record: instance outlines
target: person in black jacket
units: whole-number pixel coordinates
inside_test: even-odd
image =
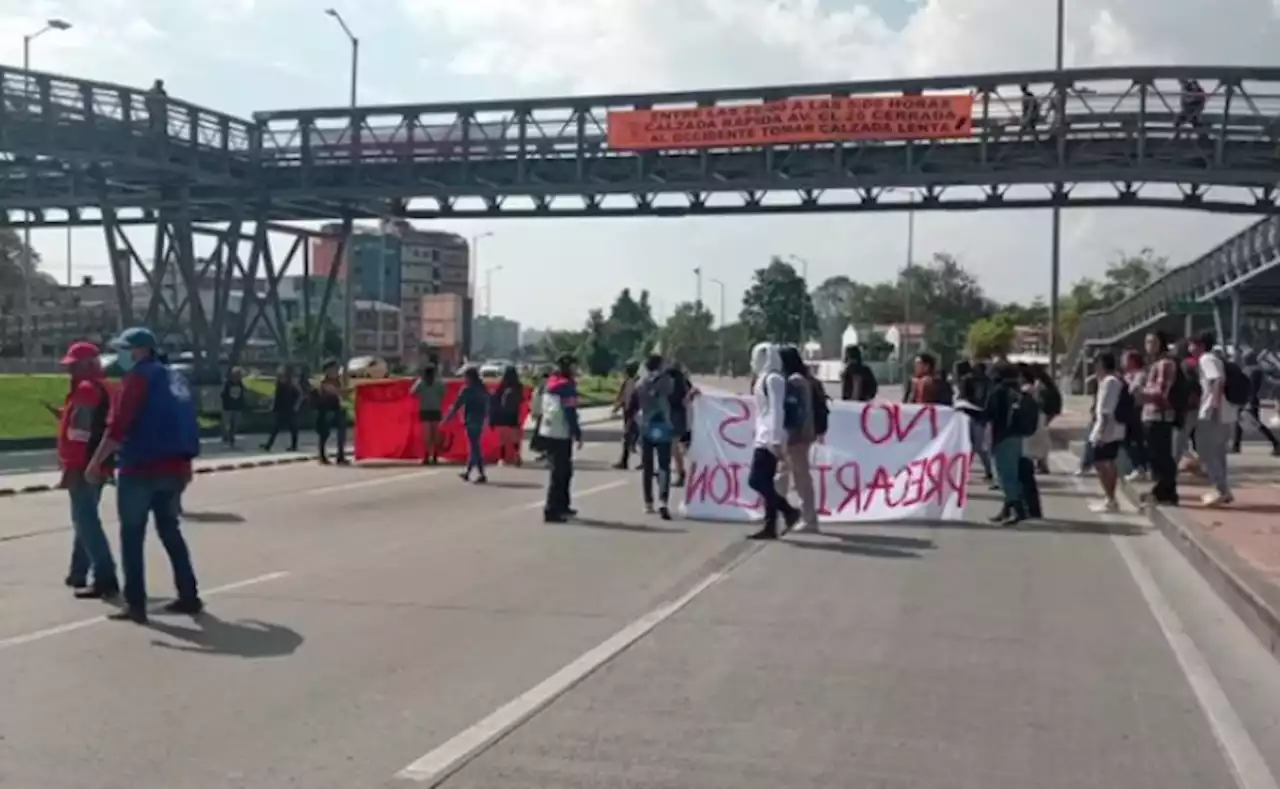
[[[956,363],[954,372],[959,399],[955,406],[969,418],[969,427],[972,450],[982,465],[985,479],[989,484],[994,481],[990,450],[987,444],[987,428],[985,408],[991,384],[984,367],[963,360]]]
[[[222,418],[222,440],[229,447],[235,447],[236,439],[242,414],[245,410],[246,396],[243,380],[243,370],[237,366],[230,370],[221,392]]]
[[[1242,411],[1249,414],[1262,436],[1272,444],[1272,455],[1280,456],[1280,442],[1261,418],[1261,392],[1266,381],[1265,374],[1258,362],[1257,354],[1251,351],[1244,355],[1242,367],[1250,382],[1250,397]],[[1240,453],[1243,435],[1243,420],[1237,419],[1234,430],[1233,453]]]
[[[299,430],[297,416],[302,404],[302,392],[294,380],[292,369],[286,365],[281,369],[276,382],[272,402],[273,425],[271,431],[261,449],[270,452],[277,436],[283,431],[287,431],[290,437],[289,452],[296,452],[298,448]]]
[[[861,351],[857,345],[850,345],[845,350],[844,366],[841,375],[841,399],[845,401],[853,401],[866,402],[873,400],[877,394],[878,384],[873,370],[863,362]]]

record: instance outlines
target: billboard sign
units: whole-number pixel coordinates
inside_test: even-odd
[[[665,109],[610,111],[607,122],[608,146],[615,150],[641,150],[734,147],[852,141],[926,140],[964,138],[973,135],[973,94],[923,95],[797,98],[765,103]]]

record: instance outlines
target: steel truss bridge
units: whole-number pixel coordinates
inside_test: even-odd
[[[670,93],[262,112],[246,120],[124,86],[0,67],[0,221],[41,227],[101,225],[113,267],[122,322],[166,322],[201,359],[231,337],[233,361],[263,322],[289,356],[277,286],[310,233],[286,222],[340,220],[344,239],[354,220],[397,216],[414,219],[578,216],[673,216],[1021,208],[1155,206],[1239,214],[1280,215],[1280,68],[1183,67],[1089,69]],[[608,110],[733,105],[797,97],[959,92],[974,94],[974,136],[960,140],[829,143],[634,152],[610,150],[605,143]],[[210,315],[196,298],[170,304],[158,286],[173,267],[189,294],[210,286],[215,294]],[[156,241],[148,264],[133,246],[125,227],[154,226]],[[1179,84],[1195,78],[1206,90],[1203,108],[1188,118]],[[147,308],[135,315],[129,290],[134,268],[153,286]],[[1026,85],[1043,108],[1039,124],[1023,123],[1021,90]],[[268,239],[277,232],[296,236],[292,254],[274,261]],[[217,237],[216,254],[197,262],[192,240],[200,233]],[[230,314],[231,293],[245,293],[245,306]],[[331,276],[317,309],[326,310],[334,288]]]

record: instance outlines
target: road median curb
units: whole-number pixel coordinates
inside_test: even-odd
[[[1199,523],[1176,507],[1141,504],[1141,492],[1131,483],[1122,480],[1120,486],[1122,491],[1175,549],[1179,551],[1276,660],[1280,662],[1280,591],[1228,546],[1218,544]],[[1078,457],[1076,446],[1072,446],[1072,455]]]
[[[1280,662],[1280,592],[1256,570],[1227,546],[1219,545],[1201,525],[1175,507],[1156,505],[1141,508],[1155,528],[1181,553],[1271,654],[1276,660]],[[1141,494],[1127,481],[1122,487],[1134,502],[1139,501]]]
[[[192,471],[196,476],[223,472],[301,463],[314,460],[310,455],[288,455],[275,458],[214,463],[197,467]],[[27,494],[51,492],[58,489],[56,484],[36,484],[20,486],[6,486],[0,483],[0,498],[9,498]]]

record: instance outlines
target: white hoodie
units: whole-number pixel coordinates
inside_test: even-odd
[[[757,416],[755,426],[754,446],[763,448],[784,447],[787,442],[787,434],[784,425],[784,405],[786,394],[785,380],[782,374],[782,364],[778,345],[770,343],[759,343],[752,349],[751,358],[752,371],[756,379],[753,390]]]

